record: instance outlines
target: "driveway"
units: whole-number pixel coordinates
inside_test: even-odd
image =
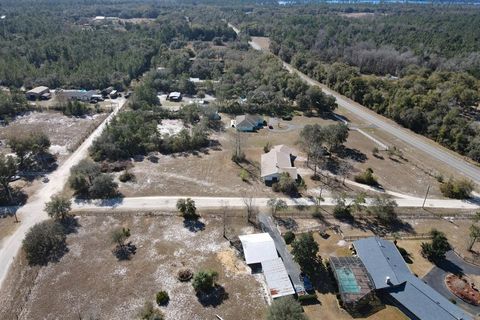
[[[480,315],[480,307],[471,305],[458,298],[449,291],[445,284],[445,277],[450,273],[456,273],[460,272],[467,275],[480,275],[480,267],[475,266],[467,263],[456,255],[452,250],[446,253],[446,260],[440,267],[436,266],[426,275],[422,278],[426,283],[438,292],[448,299],[455,299],[458,305],[464,310],[476,316]]]

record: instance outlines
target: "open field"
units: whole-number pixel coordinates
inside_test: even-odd
[[[264,146],[268,143],[272,146],[280,144],[288,145],[296,151],[298,156],[295,164],[298,168],[307,185],[307,189],[321,188],[325,182],[311,181],[312,171],[306,167],[306,156],[298,146],[299,134],[305,125],[317,123],[323,125],[336,123],[334,120],[299,116],[294,117],[292,121],[285,121],[267,117],[266,121],[273,126],[273,129],[264,128],[254,133],[241,133],[240,137],[242,148],[246,155],[247,163],[238,165],[230,161],[234,146],[235,130],[229,127],[230,119],[222,114],[225,130],[213,133],[211,139],[219,144],[201,152],[172,155],[156,155],[159,161],[153,162],[145,159],[136,163],[131,171],[137,176],[136,182],[121,183],[121,192],[126,196],[180,195],[191,196],[238,196],[246,192],[253,192],[258,196],[270,196],[275,195],[260,180],[260,161]],[[422,170],[417,168],[415,163],[406,156],[402,159],[397,157],[390,158],[385,152],[380,152],[380,156],[376,157],[372,154],[372,150],[377,144],[357,131],[351,130],[341,161],[350,164],[351,168],[346,177],[353,180],[355,175],[370,167],[378,178],[380,185],[387,190],[400,192],[421,198],[425,193],[427,185],[431,184],[430,196],[441,197],[437,180]],[[360,187],[346,187],[339,185],[334,188],[353,194],[363,191]],[[242,181],[239,176],[242,166],[248,171],[250,176],[247,182]]]
[[[248,308],[249,319],[262,319],[266,306],[261,284],[251,275],[223,237],[220,220],[211,218],[204,220],[204,231],[193,232],[184,227],[182,218],[177,217],[159,216],[145,217],[83,216],[78,219],[80,226],[78,231],[68,236],[69,252],[57,263],[52,263],[42,268],[24,266],[24,259],[18,259],[1,293],[0,314],[1,319],[63,319],[73,319],[93,317],[101,319],[134,319],[138,309],[148,300],[154,302],[154,294],[160,290],[166,290],[170,296],[170,302],[167,307],[162,307],[167,319],[214,319],[216,313],[226,319],[243,319],[244,313]],[[186,283],[179,282],[176,278],[176,273],[181,268],[188,268],[194,271],[205,269],[213,269],[219,272],[219,284],[223,286],[228,296],[222,303],[216,306],[208,305],[204,306],[198,301],[190,282]],[[113,229],[121,226],[130,228],[132,235],[129,240],[137,247],[137,252],[130,261],[118,262],[111,251],[113,247],[109,235]],[[240,221],[237,227],[249,230],[248,226]]]
[[[68,117],[58,112],[47,112],[31,112],[18,117],[8,125],[0,128],[0,138],[3,144],[0,148],[0,152],[6,153],[11,152],[7,146],[7,141],[10,136],[25,134],[29,132],[43,132],[48,136],[51,142],[50,152],[57,157],[57,161],[61,162],[66,159],[71,150],[76,148],[83,140],[88,135],[108,116],[104,113],[79,118],[75,117]]]

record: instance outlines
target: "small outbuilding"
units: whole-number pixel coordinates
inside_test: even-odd
[[[45,100],[50,99],[51,96],[49,88],[45,86],[38,86],[40,87],[36,87],[26,92],[26,98],[29,100]]]
[[[167,100],[174,101],[174,102],[178,102],[182,100],[182,94],[179,92],[172,92],[167,96]]]
[[[298,176],[297,168],[293,165],[296,158],[297,157],[293,154],[293,150],[288,147],[284,145],[277,145],[272,148],[268,153],[262,154],[261,159],[261,176],[263,180],[267,183],[271,183],[279,181],[281,173],[288,173],[290,177],[296,180]]]
[[[290,279],[282,259],[279,256],[278,258],[261,262],[262,268],[270,294],[273,299],[278,298],[284,296],[294,295],[296,293],[293,287]]]
[[[233,120],[232,121],[231,125],[237,129],[237,131],[246,132],[253,132],[261,128],[265,125],[265,121],[262,117],[258,115],[254,115],[246,114],[247,115],[242,115],[238,116]]]
[[[263,262],[261,261],[272,260],[278,258],[278,256],[274,241],[271,236],[267,233],[260,233],[256,234],[252,234],[239,236],[240,241],[241,241],[245,258],[247,264],[255,264]]]

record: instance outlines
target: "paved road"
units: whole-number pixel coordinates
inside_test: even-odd
[[[124,105],[126,100],[122,98],[117,100],[118,104],[114,110],[81,145],[59,168],[47,176],[50,182],[46,184],[32,196],[30,197],[25,205],[18,209],[17,214],[20,221],[20,225],[13,234],[4,239],[0,244],[0,288],[8,272],[9,268],[20,249],[26,233],[32,226],[48,218],[44,210],[45,203],[49,201],[52,196],[62,191],[63,188],[67,181],[70,174],[70,169],[77,164],[88,155],[88,149],[96,138],[100,135],[106,126]]]
[[[478,315],[480,312],[480,307],[471,305],[462,301],[451,293],[446,286],[444,280],[447,275],[453,272],[460,272],[469,275],[480,275],[480,268],[467,263],[457,256],[452,250],[446,253],[446,261],[441,268],[436,266],[426,275],[423,278],[424,281],[442,295],[448,299],[455,299],[460,307],[473,315]]]
[[[358,117],[374,125],[415,148],[431,156],[453,168],[476,183],[480,185],[480,168],[468,162],[460,156],[425,138],[395,124],[384,117],[377,114],[365,107],[344,96],[313,79],[304,74],[286,62],[282,62],[284,66],[289,72],[298,74],[307,84],[320,87],[326,93],[335,97],[338,105],[343,108],[354,114]],[[251,40],[250,45],[257,50],[262,50],[261,45]],[[229,24],[237,34],[241,31],[230,24]]]
[[[103,210],[107,211],[114,210],[176,210],[176,203],[178,199],[186,197],[184,196],[153,196],[149,197],[132,197],[115,199],[104,201],[99,200],[89,201],[76,201],[71,208],[76,211],[93,211]],[[207,209],[210,208],[219,208],[226,206],[233,208],[245,208],[244,199],[239,197],[191,197],[195,202],[197,208]],[[438,199],[429,199],[426,203],[426,207],[435,208],[464,209],[479,209],[480,205],[476,203],[458,200]],[[399,207],[422,207],[423,199],[410,197],[412,198],[394,198]],[[311,206],[315,205],[314,200],[307,198],[299,198],[295,199],[289,198],[282,198],[289,206]],[[266,208],[268,207],[267,203],[270,198],[253,198],[253,205],[257,207]],[[335,205],[335,199],[327,197],[321,204],[329,206]],[[367,207],[371,203],[373,199],[367,199]],[[354,199],[346,199],[347,203]]]

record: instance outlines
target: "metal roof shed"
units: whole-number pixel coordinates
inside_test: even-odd
[[[272,298],[276,298],[295,294],[294,288],[281,258],[277,258],[272,260],[264,261],[261,263],[264,275]]]
[[[259,233],[257,234],[243,235],[238,237],[242,244],[243,249],[246,262],[248,264],[260,263],[264,261],[276,259],[278,256],[276,249],[275,244],[271,236],[267,233]]]

